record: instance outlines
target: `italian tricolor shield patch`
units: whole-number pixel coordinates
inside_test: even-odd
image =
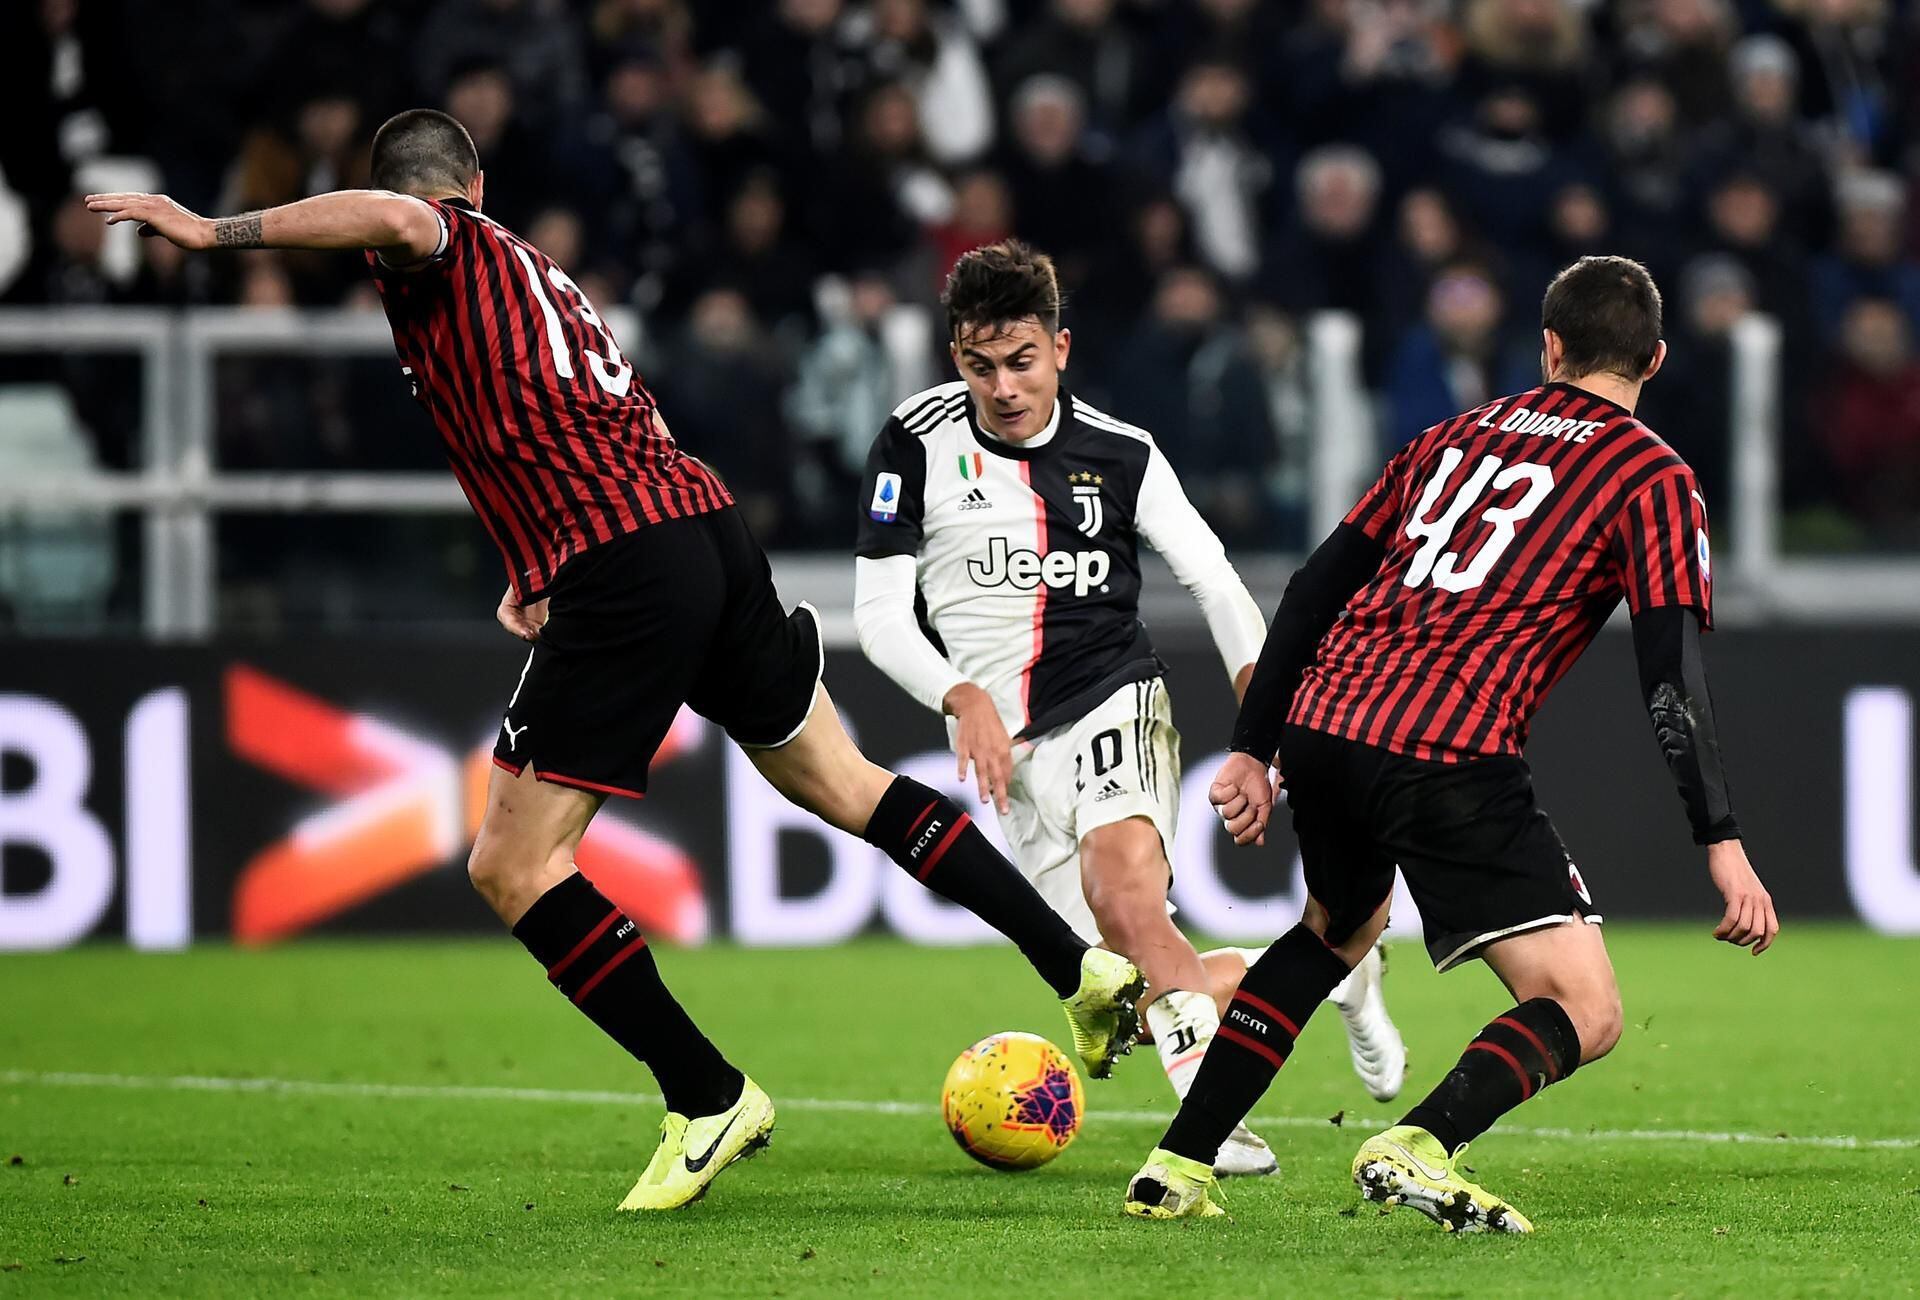
[[[984,476],[984,462],[982,453],[977,452],[970,454],[962,454],[958,456],[959,470],[962,478],[966,480],[976,480]]]

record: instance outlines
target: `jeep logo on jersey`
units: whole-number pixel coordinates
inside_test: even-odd
[[[1077,527],[1085,536],[1092,537],[1097,535],[1104,521],[1101,491],[1103,476],[1095,473],[1083,471],[1070,474],[1068,480],[1073,497],[1080,510],[1081,517]]]
[[[990,539],[987,557],[968,560],[969,575],[977,585],[988,587],[1009,585],[1020,591],[1032,591],[1042,584],[1055,589],[1071,588],[1076,596],[1085,596],[1095,589],[1106,590],[1104,584],[1110,572],[1111,558],[1105,551],[1051,551],[1044,556],[1031,549],[1012,549],[1004,537]]]

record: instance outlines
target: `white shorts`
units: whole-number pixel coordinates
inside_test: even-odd
[[[1046,901],[1090,944],[1101,939],[1083,890],[1080,866],[1080,841],[1091,830],[1139,816],[1155,825],[1170,862],[1180,799],[1179,743],[1164,682],[1156,678],[1123,686],[1078,721],[1045,734],[1033,743],[1016,744],[1009,792],[1010,812],[999,820],[1018,867]]]

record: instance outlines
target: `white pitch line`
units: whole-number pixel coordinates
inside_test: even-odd
[[[660,1095],[639,1092],[462,1085],[401,1084],[196,1076],[149,1076],[72,1072],[0,1070],[0,1085],[365,1098],[408,1100],[428,1099],[633,1106],[662,1104]],[[1864,1138],[1847,1135],[1777,1135],[1683,1129],[1579,1129],[1501,1125],[1499,1132],[1511,1136],[1608,1142],[1684,1142],[1857,1150],[1920,1150],[1920,1137]],[[787,1111],[937,1117],[938,1107],[914,1102],[781,1097],[775,1103]],[[1171,1116],[1165,1111],[1104,1109],[1090,1105],[1089,1116],[1105,1123],[1165,1125]],[[1323,1129],[1331,1126],[1326,1118],[1257,1114],[1250,1119],[1257,1128]]]

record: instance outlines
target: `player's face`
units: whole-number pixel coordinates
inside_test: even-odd
[[[1052,418],[1062,372],[1066,366],[1071,343],[1070,331],[1048,332],[1035,317],[1005,325],[964,329],[950,346],[958,369],[971,391],[986,431],[1011,442],[1021,442],[1038,434]]]

